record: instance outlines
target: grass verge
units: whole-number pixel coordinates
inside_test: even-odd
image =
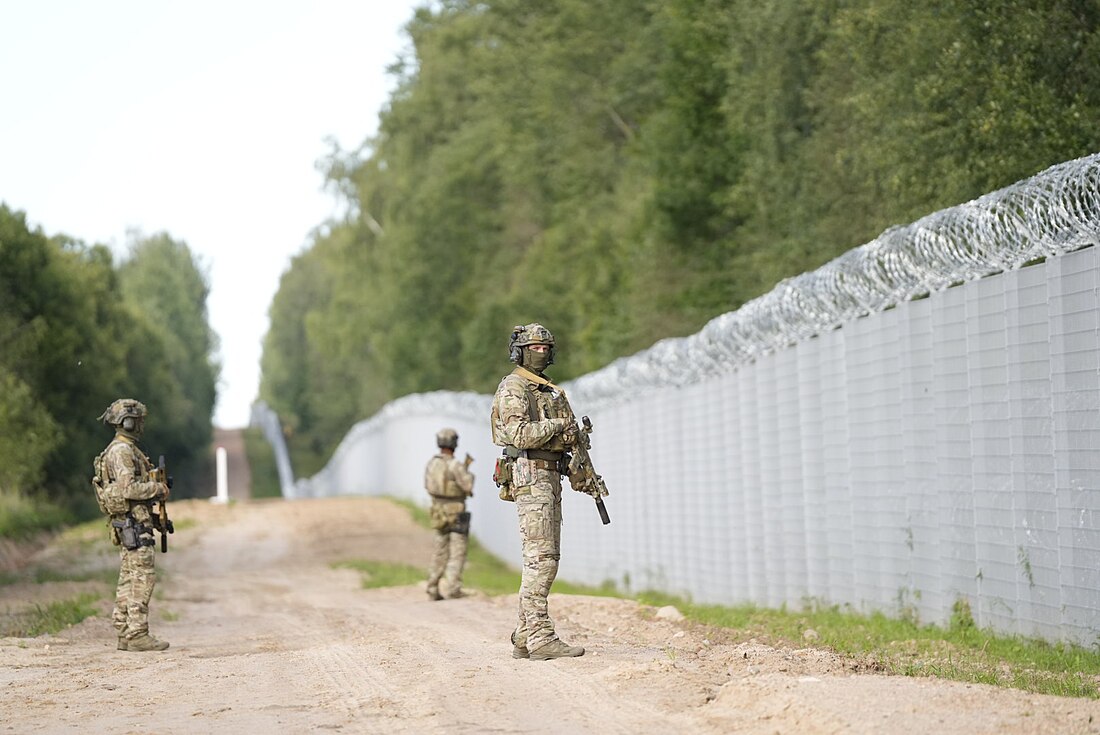
[[[742,606],[697,605],[678,597],[648,590],[633,597],[649,606],[675,605],[689,620],[733,630],[736,641],[754,638],[779,646],[806,646],[806,632],[811,629],[816,635],[809,645],[830,649],[853,659],[856,669],[908,676],[927,676],[972,683],[982,683],[1059,696],[1100,698],[1100,650],[997,633],[976,627],[965,603],[957,605],[949,628],[888,617],[882,613],[862,614],[844,610],[839,606],[808,605],[801,611]]]
[[[893,619],[881,613],[862,614],[836,606],[807,603],[802,610],[771,609],[748,605],[733,607],[695,604],[687,599],[655,591],[623,595],[611,581],[597,588],[555,581],[554,593],[610,596],[636,600],[651,609],[673,604],[691,621],[726,629],[732,643],[754,639],[779,647],[813,647],[830,649],[852,660],[854,669],[907,676],[925,676],[972,683],[982,683],[1059,696],[1100,698],[1100,647],[1089,648],[1001,634],[976,627],[968,606],[962,601],[956,604],[950,626],[920,625],[911,619]],[[466,585],[490,595],[515,593],[520,585],[520,573],[487,551],[471,536],[464,580]],[[427,570],[402,564],[401,574],[386,571],[384,562],[354,562],[373,566],[374,586],[386,586],[381,579],[393,578],[395,586],[422,581]],[[427,510],[405,499],[390,499],[408,510],[418,525],[429,528]]]
[[[18,614],[3,622],[0,631],[0,636],[9,637],[34,637],[47,633],[55,633],[96,614],[96,609],[92,606],[100,598],[93,594],[82,594],[76,597],[43,605],[36,605],[29,611]]]
[[[362,574],[362,586],[367,589],[374,588],[409,585],[421,581],[425,578],[425,570],[410,565],[370,560],[354,560],[334,563],[332,568],[346,568],[358,571]]]

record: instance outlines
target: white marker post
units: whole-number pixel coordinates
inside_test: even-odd
[[[224,447],[219,446],[216,450],[216,497],[211,498],[212,502],[225,503],[228,501],[227,460],[227,453]]]

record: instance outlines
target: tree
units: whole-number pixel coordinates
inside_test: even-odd
[[[173,240],[166,232],[147,237],[134,234],[127,260],[120,265],[121,295],[137,326],[146,336],[139,349],[130,354],[132,391],[140,391],[153,417],[148,424],[147,444],[170,457],[181,479],[180,492],[185,495],[194,491],[187,478],[198,476],[196,463],[203,458],[212,438],[211,418],[216,398],[216,385],[220,369],[215,357],[217,338],[209,324],[206,303],[209,292],[208,277],[203,267],[185,243]],[[138,363],[158,369],[142,371]]]

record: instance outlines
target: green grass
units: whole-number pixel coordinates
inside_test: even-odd
[[[173,534],[188,530],[198,526],[198,521],[192,518],[187,518],[177,521],[173,519],[174,533],[169,535],[169,539],[171,543]],[[156,535],[158,542],[158,550],[159,548],[159,539],[160,535],[158,531]],[[171,519],[171,510],[169,507],[169,516]]]
[[[332,568],[346,568],[358,571],[362,574],[362,586],[369,589],[374,588],[410,585],[425,579],[426,569],[409,565],[369,560],[354,560],[334,563]]]
[[[736,641],[754,638],[778,645],[805,647],[803,632],[812,628],[818,635],[812,646],[831,649],[853,660],[859,669],[909,676],[928,676],[973,683],[985,683],[1062,696],[1100,698],[1096,684],[1100,673],[1100,650],[1000,634],[975,627],[966,604],[958,605],[950,627],[946,628],[887,617],[881,613],[866,615],[839,608],[809,604],[801,611],[767,609],[749,605],[733,607],[694,604],[681,598],[651,591],[634,596],[641,603],[656,607],[673,604],[690,620],[731,630]]]
[[[464,585],[484,592],[490,596],[518,592],[520,581],[520,572],[508,565],[488,551],[471,535],[468,541],[467,563],[462,576]]]
[[[251,496],[255,498],[278,497],[282,496],[276,461],[273,449],[264,436],[261,430],[257,428],[250,428],[243,431],[245,450],[251,473]]]
[[[100,598],[92,594],[82,594],[77,597],[44,605],[37,605],[30,611],[13,616],[10,620],[3,622],[0,631],[0,636],[28,638],[48,633],[55,633],[96,614],[96,610],[92,605]]]
[[[412,501],[404,498],[390,497],[385,498],[393,503],[406,509],[415,523],[423,528],[430,529],[430,517],[427,508],[418,505]]]
[[[36,584],[41,584],[53,582],[78,582],[95,581],[108,583],[113,585],[118,581],[118,568],[103,568],[80,571],[65,571],[44,567],[37,567],[29,571],[25,579]]]
[[[464,584],[468,587],[480,590],[490,595],[505,594],[519,590],[520,572],[509,566],[486,550],[472,534],[469,539],[466,565],[463,574]],[[425,529],[430,529],[429,516],[427,509],[407,499],[390,497],[389,500],[404,508],[410,513],[412,520]],[[425,578],[427,571],[426,567],[419,570],[415,582]]]

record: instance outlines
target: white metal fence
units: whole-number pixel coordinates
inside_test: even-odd
[[[593,457],[612,492],[607,502],[613,523],[602,528],[590,497],[571,493],[566,499],[561,577],[574,581],[666,590],[704,602],[799,606],[808,601],[916,616],[923,622],[946,623],[957,600],[967,601],[979,626],[1092,645],[1100,633],[1100,247],[1100,200],[1100,154],[1056,166],[1016,185],[892,230],[812,273],[789,280],[739,310],[720,316],[695,335],[665,342],[565,385],[577,412],[590,414],[595,425]],[[454,426],[479,475],[472,504],[474,532],[491,551],[518,564],[519,540],[513,505],[498,500],[489,475],[498,450],[489,442],[489,396],[438,392],[401,398],[352,429],[321,474],[283,486],[288,498],[349,493],[398,495],[427,502],[420,482],[439,427]],[[278,428],[258,405],[256,422],[268,421],[276,451],[286,456]]]

